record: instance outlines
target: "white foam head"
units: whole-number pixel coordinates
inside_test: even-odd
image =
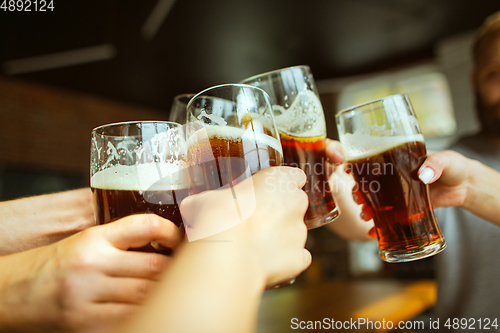
[[[408,142],[424,142],[424,138],[422,134],[405,135],[395,136],[376,136],[365,133],[359,133],[357,132],[353,134],[349,133],[340,135],[340,140],[344,150],[345,160],[350,161],[371,156],[385,151]]]
[[[286,134],[298,137],[312,137],[326,134],[326,126],[321,102],[318,97],[313,91],[307,90],[298,93],[291,106],[273,105],[274,114],[275,120],[279,129]]]
[[[147,163],[128,166],[120,165],[110,167],[96,173],[91,178],[91,187],[102,189],[148,191],[158,191],[184,189],[189,187],[189,180],[187,176],[186,162],[180,161],[169,163]]]
[[[222,126],[219,125],[215,126],[211,126],[200,129],[191,136],[188,141],[188,147],[198,142],[202,142],[205,140],[209,140],[210,137],[217,136],[225,139],[242,140],[245,148],[246,143],[250,143],[255,149],[255,144],[260,145],[265,145],[269,146],[283,154],[281,145],[279,140],[269,135],[249,129],[245,129],[228,126]],[[258,124],[254,123],[254,127]]]

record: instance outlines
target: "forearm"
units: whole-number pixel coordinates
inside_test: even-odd
[[[153,297],[141,312],[132,321],[116,332],[128,332],[132,333],[148,331],[224,333],[243,332],[254,332],[261,295],[265,285],[264,279],[249,255],[242,252],[234,241],[212,241],[203,240],[186,244],[176,257],[174,262],[164,277],[158,290],[152,292]]]
[[[96,224],[93,214],[90,188],[81,189],[8,201],[0,203],[0,255],[18,252],[45,245],[50,244],[77,232]]]
[[[477,161],[470,160],[470,175],[467,185],[466,197],[463,206],[466,209],[482,218],[500,226],[500,173],[493,169],[484,165]]]
[[[44,247],[0,257],[0,293],[0,332],[55,332],[56,320],[57,299],[56,299],[58,284],[54,276],[47,272],[48,258],[55,256],[48,247]]]

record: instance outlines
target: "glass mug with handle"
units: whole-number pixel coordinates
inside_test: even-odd
[[[309,196],[309,205],[305,218],[305,222],[308,229],[316,228],[333,221],[338,217],[340,213],[330,189],[325,163],[326,159],[325,151],[326,147],[326,124],[323,110],[311,71],[308,66],[295,66],[260,74],[246,79],[240,82],[261,88],[269,94],[283,149],[285,165],[300,167],[307,174],[307,181],[303,189]]]
[[[189,182],[186,166],[186,152],[185,137],[182,125],[174,122],[150,121],[107,124],[96,128],[92,131],[91,150],[91,186],[95,216],[97,224],[109,223],[132,214],[143,213],[153,213],[170,220],[180,228],[184,228],[179,206],[182,201],[189,194]],[[153,243],[138,250],[171,254],[170,249],[163,249],[158,243]]]
[[[262,169],[283,164],[283,155],[279,137],[268,96],[263,90],[249,85],[239,84],[227,84],[209,88],[201,92],[192,98],[187,107],[186,139],[187,143],[187,160],[192,193],[196,194],[208,190],[214,190],[222,188],[230,188],[234,191],[233,186]],[[237,210],[240,216],[236,220],[243,220],[252,213],[241,205]],[[270,289],[292,284],[296,278],[292,278],[277,285],[267,287]],[[198,238],[191,226],[187,226],[186,230],[189,240],[192,232]],[[223,231],[219,227],[216,231]]]
[[[423,136],[407,95],[394,95],[339,111],[336,117],[340,141],[343,147],[346,161],[346,171],[351,172],[356,182],[356,194],[360,196],[373,217],[378,240],[380,257],[387,262],[404,262],[424,258],[438,253],[445,249],[446,244],[436,220],[429,198],[428,187],[419,180],[417,172],[426,157],[426,149]]]

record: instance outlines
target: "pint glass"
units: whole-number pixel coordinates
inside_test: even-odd
[[[189,181],[187,176],[186,165],[185,139],[182,126],[173,122],[131,122],[110,124],[98,127],[92,131],[91,148],[91,186],[95,216],[97,224],[103,224],[111,222],[129,215],[140,213],[153,213],[170,220],[180,228],[184,228],[179,208],[181,202],[189,193]],[[158,244],[154,243],[139,250],[169,254],[170,249],[161,249]]]
[[[210,88],[193,97],[187,107],[187,159],[192,191],[196,194],[205,190],[213,190],[226,187],[231,187],[258,171],[267,167],[282,165],[283,161],[282,149],[274,120],[269,103],[269,97],[260,89],[248,85],[228,84]]]
[[[407,95],[394,95],[340,111],[336,116],[340,140],[343,147],[347,165],[346,169],[351,172],[356,182],[357,191],[372,214],[378,239],[380,257],[386,262],[405,262],[427,257],[441,252],[446,246],[432,208],[429,198],[428,187],[419,180],[417,172],[426,157],[426,149],[420,129]]]
[[[325,167],[326,128],[323,110],[311,71],[308,66],[296,66],[262,74],[245,79],[241,82],[261,88],[269,94],[276,122],[279,130],[284,157],[285,165],[301,168],[307,174],[307,181],[303,189],[309,195],[309,206],[305,216],[305,223],[309,229],[316,228],[333,221],[340,213],[331,192]]]
[[[233,186],[262,169],[269,167],[282,165],[283,161],[282,149],[268,95],[261,89],[249,85],[237,84],[227,84],[213,87],[203,91],[191,99],[187,107],[187,159],[191,189],[195,194],[208,190],[215,190],[223,188],[230,188],[234,191]],[[268,289],[288,285],[294,282],[293,278]],[[245,219],[245,211],[250,215],[247,209],[240,207],[236,211]],[[196,228],[187,227],[187,233]],[[227,216],[220,221],[229,220]],[[231,207],[227,206],[227,215]],[[238,202],[237,193],[234,199]]]

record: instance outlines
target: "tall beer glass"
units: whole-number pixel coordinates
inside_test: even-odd
[[[269,103],[269,97],[260,89],[248,85],[229,84],[213,87],[201,92],[191,99],[187,107],[188,112],[187,133],[187,160],[193,193],[233,186],[260,170],[268,167],[282,165],[283,161],[281,144]]]
[[[183,125],[186,123],[187,105],[191,98],[196,95],[191,93],[187,93],[185,94],[180,94],[175,96],[172,103],[168,119],[169,121],[176,122]]]
[[[231,188],[234,192],[233,186],[260,170],[269,167],[282,165],[283,161],[281,144],[272,111],[268,95],[262,90],[252,86],[240,84],[227,84],[213,87],[203,91],[191,99],[187,107],[188,112],[187,133],[187,159],[192,191],[198,193],[207,190],[216,190],[222,188]],[[271,288],[273,288],[294,283],[292,279]],[[238,214],[245,215],[245,209],[238,209]],[[186,232],[191,232],[189,226]]]
[[[241,82],[261,88],[269,94],[280,136],[283,149],[285,165],[299,167],[307,174],[307,181],[303,189],[309,196],[309,205],[305,218],[305,223],[309,229],[316,228],[333,221],[340,213],[331,193],[325,166],[326,128],[323,110],[311,71],[308,66],[296,66],[262,74],[245,79]]]
[[[184,228],[179,208],[181,201],[188,195],[189,187],[189,181],[186,169],[186,149],[184,133],[181,125],[173,122],[167,122],[145,121],[146,122],[130,122],[110,124],[98,127],[92,131],[91,148],[91,185],[95,216],[98,225],[111,222],[129,215],[140,213],[153,213],[170,220],[180,228]],[[160,248],[158,244],[152,244],[139,250],[170,254],[169,250]]]
[[[419,180],[417,172],[426,157],[426,149],[420,129],[407,95],[394,95],[340,111],[336,117],[340,140],[344,150],[348,171],[352,172],[357,186],[357,190],[372,213],[378,240],[380,256],[386,262],[402,262],[415,260],[437,254],[445,248],[446,244],[436,220],[429,198],[428,187]]]

